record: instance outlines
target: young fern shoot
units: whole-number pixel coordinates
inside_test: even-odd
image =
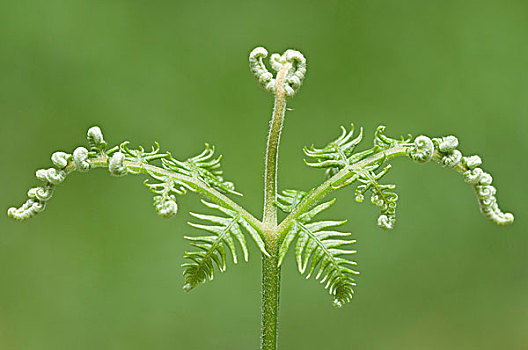
[[[355,285],[354,276],[358,274],[357,263],[350,258],[354,254],[352,234],[337,230],[346,220],[313,220],[318,214],[328,209],[335,203],[335,199],[323,201],[331,192],[355,185],[355,200],[362,203],[367,195],[379,211],[377,225],[385,230],[395,227],[398,195],[394,191],[396,185],[381,183],[391,169],[390,160],[399,157],[406,157],[417,163],[435,162],[462,175],[464,180],[474,188],[481,211],[486,218],[498,225],[512,224],[514,218],[511,213],[504,213],[498,205],[491,175],[480,168],[482,161],[478,155],[464,156],[458,149],[458,139],[454,136],[431,138],[423,135],[416,138],[396,139],[385,135],[385,126],[377,127],[372,148],[357,150],[363,138],[363,129],[355,135],[353,124],[349,130],[342,126],[340,136],[321,148],[314,147],[304,148],[306,166],[325,170],[326,180],[309,190],[287,189],[278,194],[277,174],[280,138],[287,108],[287,100],[293,97],[302,84],[306,73],[306,59],[299,51],[288,50],[282,54],[272,54],[269,61],[272,73],[263,61],[269,54],[264,48],[258,47],[251,52],[249,58],[250,70],[263,88],[274,96],[274,105],[266,148],[263,217],[259,220],[235,202],[234,198],[243,195],[236,191],[233,183],[224,179],[221,167],[221,156],[215,158],[213,147],[206,144],[203,152],[185,160],[177,160],[168,152],[161,152],[158,142],[149,152],[140,146],[132,148],[127,140],[109,149],[99,126],[90,127],[87,134],[88,145],[78,147],[71,152],[57,151],[50,156],[53,167],[37,170],[36,177],[43,185],[29,189],[27,201],[18,208],[13,207],[8,210],[8,216],[16,220],[26,220],[44,211],[56,188],[73,172],[85,173],[94,168],[107,168],[111,176],[143,175],[149,178],[143,183],[154,195],[153,202],[156,213],[165,218],[173,217],[178,211],[177,197],[190,192],[200,195],[205,208],[218,211],[220,215],[190,213],[198,222],[189,225],[206,233],[200,236],[185,236],[193,250],[185,252],[184,274],[185,280],[183,289],[188,291],[214,277],[215,270],[225,271],[228,261],[226,250],[230,251],[234,264],[241,259],[247,262],[249,253],[247,241],[252,240],[261,252],[262,264],[262,322],[261,349],[277,349],[277,330],[280,288],[280,268],[291,247],[299,272],[307,278],[312,276],[324,286],[332,297],[335,306],[340,307],[352,299]],[[277,209],[287,214],[280,224],[277,219]]]

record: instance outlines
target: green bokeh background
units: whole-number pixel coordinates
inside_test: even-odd
[[[388,233],[375,227],[377,211],[373,204],[355,204],[351,189],[340,192],[331,217],[350,219],[346,226],[356,239],[361,273],[354,301],[342,309],[333,309],[327,294],[317,282],[299,277],[290,254],[283,269],[279,341],[282,349],[528,349],[528,234],[526,225],[528,100],[528,4],[525,0],[285,1],[69,1],[8,0],[0,2],[0,86],[2,211],[25,200],[25,191],[36,184],[34,170],[50,166],[49,155],[56,150],[70,151],[85,143],[85,130],[97,123],[111,145],[127,139],[148,146],[156,140],[180,159],[199,152],[206,140],[224,155],[224,173],[246,196],[240,200],[252,213],[261,214],[264,147],[272,101],[248,72],[247,55],[258,44],[274,52],[296,47],[305,53],[309,65],[307,77],[287,116],[280,158],[280,187],[308,189],[322,180],[321,172],[303,166],[301,148],[307,144],[323,145],[351,121],[366,128],[365,144],[369,144],[376,125],[385,124],[389,135],[458,135],[463,153],[483,155],[484,167],[493,174],[502,208],[517,214],[514,226],[498,228],[481,217],[472,189],[457,174],[432,164],[421,166],[399,159],[387,179],[396,183],[400,197],[397,228]],[[167,221],[156,216],[140,177],[112,178],[99,169],[86,175],[73,174],[56,192],[45,213],[21,224],[0,215],[0,350],[77,349],[257,349],[260,339],[260,261],[253,244],[249,264],[232,265],[213,281],[189,293],[182,292],[183,235],[191,233],[188,211],[201,210],[198,199],[191,195],[180,199],[180,215]]]

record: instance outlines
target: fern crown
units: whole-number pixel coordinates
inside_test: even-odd
[[[346,220],[315,220],[318,214],[331,208],[336,200],[324,200],[330,193],[350,186],[354,187],[355,201],[362,202],[367,198],[379,211],[377,225],[384,229],[394,229],[396,222],[397,195],[395,185],[385,182],[391,168],[390,161],[397,157],[406,157],[417,163],[433,162],[459,173],[465,181],[474,188],[480,209],[483,215],[495,224],[502,225],[511,224],[514,219],[513,214],[504,212],[498,207],[495,188],[492,184],[492,176],[481,168],[482,158],[476,155],[464,156],[458,149],[459,142],[455,136],[435,137],[393,138],[386,135],[384,126],[377,127],[371,147],[359,148],[364,136],[363,129],[356,131],[352,124],[349,129],[342,127],[338,137],[321,148],[312,146],[304,148],[306,166],[324,171],[321,183],[309,190],[285,189],[278,193],[275,184],[269,192],[273,209],[267,208],[265,212],[280,210],[287,215],[281,222],[270,226],[266,220],[258,220],[234,201],[242,195],[231,181],[225,180],[221,166],[221,156],[216,156],[214,147],[206,143],[203,152],[182,160],[175,159],[170,152],[162,152],[157,142],[148,151],[141,146],[134,147],[127,141],[109,148],[99,127],[91,127],[87,134],[87,145],[78,147],[71,152],[57,151],[51,155],[52,167],[36,170],[36,177],[40,185],[29,190],[25,204],[8,209],[8,216],[16,220],[26,220],[44,211],[55,191],[73,172],[85,173],[96,168],[107,168],[111,176],[140,175],[147,177],[143,184],[153,193],[153,205],[156,213],[165,218],[171,218],[179,212],[178,198],[190,192],[202,196],[206,213],[190,213],[194,220],[189,225],[202,233],[198,235],[186,234],[185,238],[191,247],[184,255],[184,290],[188,291],[214,277],[216,270],[226,270],[229,253],[234,264],[249,258],[248,241],[252,241],[266,260],[275,256],[277,266],[281,266],[288,252],[292,250],[299,272],[307,278],[314,276],[328,291],[337,307],[351,300],[354,292],[357,263],[350,259],[356,252],[353,248],[355,242],[350,233],[340,231]],[[291,50],[269,56],[269,70],[264,61],[269,55],[266,49],[259,47],[250,52],[249,59],[250,70],[261,86],[275,96],[275,115],[284,116],[287,100],[297,93],[304,80],[306,72],[306,59],[299,51]],[[269,160],[279,157],[268,149]],[[282,121],[278,125],[277,140],[282,128]]]

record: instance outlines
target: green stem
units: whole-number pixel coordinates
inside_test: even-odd
[[[278,265],[278,245],[276,239],[275,242],[266,242],[266,248],[271,256],[268,258],[263,255],[262,262],[262,298],[261,347],[262,350],[273,350],[277,349],[278,322],[279,306],[280,284],[281,271]]]
[[[286,106],[286,94],[283,88],[286,73],[291,68],[291,64],[285,64],[277,75],[274,108],[267,142],[265,162],[264,204],[263,224],[269,229],[268,232],[272,233],[277,224],[277,209],[275,205],[277,194],[277,178],[279,146],[281,132],[283,125]]]
[[[278,262],[277,209],[275,205],[277,197],[277,174],[280,137],[286,108],[286,94],[283,88],[287,72],[292,66],[288,63],[283,65],[276,78],[274,108],[267,142],[265,162],[264,205],[263,222],[264,230],[264,239],[266,246],[266,250],[270,253],[269,257],[262,255],[262,283],[261,350],[273,350],[277,349],[279,303],[280,285],[280,269]]]

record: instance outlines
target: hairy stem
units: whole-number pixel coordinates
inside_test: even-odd
[[[280,277],[281,272],[278,263],[278,246],[276,237],[272,237],[272,241],[267,240],[266,244],[266,248],[270,254],[270,258],[262,255],[262,299],[261,348],[263,350],[273,350],[277,349],[278,321],[280,286]]]
[[[291,64],[285,64],[277,75],[274,107],[267,143],[265,162],[264,204],[263,224],[268,228],[274,229],[277,224],[277,209],[274,204],[277,196],[277,180],[278,160],[280,137],[283,124],[286,107],[286,94],[283,88],[286,73],[291,68]],[[273,230],[267,232],[273,233]]]
[[[270,253],[270,257],[262,256],[262,283],[261,350],[277,350],[278,321],[280,284],[280,268],[278,264],[277,221],[277,208],[275,204],[277,197],[277,177],[280,136],[283,125],[286,108],[286,93],[283,88],[286,74],[291,67],[291,63],[286,63],[278,73],[276,81],[274,107],[267,143],[265,162],[264,205],[263,221],[266,250]]]

